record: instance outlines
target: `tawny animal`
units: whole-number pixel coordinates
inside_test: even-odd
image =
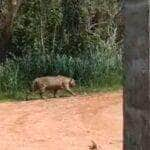
[[[74,87],[76,84],[74,79],[72,78],[67,77],[60,75],[56,76],[48,76],[36,78],[33,82],[32,87],[32,91],[34,92],[38,91],[42,99],[43,97],[43,95],[45,91],[53,91],[54,98],[55,96],[56,98],[56,94],[58,90],[62,90],[64,89],[66,90],[73,95],[75,95],[71,90],[70,88]]]

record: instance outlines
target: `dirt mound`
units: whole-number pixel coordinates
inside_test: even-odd
[[[0,103],[0,150],[88,150],[92,140],[96,143],[99,150],[122,150],[122,121],[123,123],[122,114],[122,95],[121,91],[116,93],[105,93],[93,94],[86,96],[79,96],[63,98],[51,99],[47,101],[43,100],[30,101],[26,102],[6,103]]]

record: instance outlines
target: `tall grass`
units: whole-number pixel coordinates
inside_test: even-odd
[[[10,95],[15,96],[17,92],[21,92],[26,90],[30,87],[28,86],[34,78],[42,76],[51,75],[57,75],[59,74],[69,76],[74,78],[79,86],[90,87],[112,87],[110,86],[121,84],[121,75],[122,71],[121,60],[121,53],[117,45],[113,42],[100,42],[95,45],[93,51],[93,44],[87,44],[89,49],[87,53],[78,57],[73,57],[65,55],[56,54],[53,52],[47,53],[35,52],[37,53],[32,52],[27,54],[22,58],[18,58],[8,59],[5,63],[0,65],[0,94],[5,93]]]

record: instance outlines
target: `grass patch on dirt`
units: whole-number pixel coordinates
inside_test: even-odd
[[[71,90],[73,91],[78,95],[87,95],[93,93],[97,93],[101,92],[104,93],[109,92],[113,92],[117,91],[122,90],[122,86],[118,84],[119,85],[114,85],[110,87],[109,86],[101,87],[84,87],[82,86],[74,88]],[[26,93],[26,91],[22,92],[24,91],[19,91],[14,94],[16,95],[7,93],[0,94],[0,102],[4,102],[17,101],[22,101],[26,100],[27,91]],[[63,90],[64,91],[58,91],[57,95],[57,99],[59,97],[67,97],[71,96],[67,91]],[[32,100],[41,99],[39,94],[37,93],[30,93],[29,96],[29,100]],[[45,98],[49,99],[53,97],[52,93],[50,93],[46,92],[44,95]]]

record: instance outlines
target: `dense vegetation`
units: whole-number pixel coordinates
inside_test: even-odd
[[[81,1],[77,0],[27,0],[19,8],[13,22],[13,26],[11,29],[11,38],[4,49],[7,50],[7,59],[0,64],[0,93],[6,93],[10,95],[16,95],[17,92],[25,91],[30,83],[35,77],[47,75],[56,75],[60,74],[74,77],[79,86],[90,87],[110,87],[114,85],[121,85],[121,58],[120,41],[116,43],[117,30],[117,26],[114,19],[119,9],[118,6],[117,0],[85,0]],[[3,31],[0,30],[0,39],[3,35]],[[4,6],[0,9],[4,12]],[[5,5],[5,0],[4,0],[2,5]]]

